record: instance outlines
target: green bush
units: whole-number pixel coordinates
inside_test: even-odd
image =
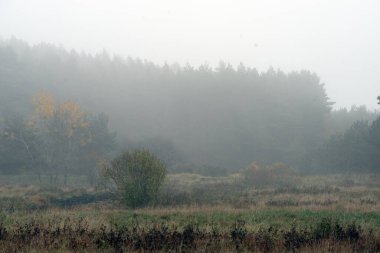
[[[143,149],[140,150],[126,151],[119,156],[112,160],[110,164],[105,166],[105,176],[114,182],[120,195],[122,202],[128,206],[133,208],[145,206],[153,199],[157,196],[158,190],[164,180],[167,173],[166,167],[161,160],[157,158],[147,150]]]

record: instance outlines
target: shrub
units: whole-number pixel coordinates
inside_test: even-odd
[[[114,182],[120,195],[122,202],[128,206],[133,208],[140,207],[147,205],[150,201],[156,197],[159,188],[163,182],[167,172],[166,168],[162,161],[157,158],[147,150],[143,149],[124,152],[119,156],[112,160],[110,164],[104,167],[105,176]]]
[[[248,167],[240,171],[240,174],[243,178],[243,183],[249,186],[262,187],[272,185],[281,186],[289,184],[292,182],[295,175],[294,169],[285,164],[281,163],[274,163],[271,165],[266,166],[260,165],[256,162],[252,162]]]

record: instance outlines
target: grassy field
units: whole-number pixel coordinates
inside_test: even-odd
[[[208,177],[195,174],[171,174],[168,178],[158,197],[149,207],[135,210],[126,209],[113,200],[113,195],[107,189],[72,186],[66,188],[7,183],[3,176],[0,188],[0,252],[167,252],[353,252],[380,252],[380,175],[347,175],[307,176],[293,175],[285,180],[270,180],[264,185],[258,186],[244,181],[239,174],[222,177]]]

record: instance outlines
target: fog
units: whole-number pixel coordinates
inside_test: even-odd
[[[380,0],[252,0],[248,1],[116,0],[0,0],[0,252],[345,252],[379,252],[380,248],[380,60]]]
[[[12,35],[33,45],[43,42],[61,46],[67,50],[73,49],[93,54],[100,53],[105,50],[111,55],[138,57],[162,65],[166,62],[170,64],[177,62],[183,65],[187,63],[196,66],[206,63],[215,68],[221,60],[231,63],[235,68],[241,62],[260,71],[266,71],[270,66],[287,72],[295,70],[306,69],[317,73],[325,84],[328,95],[335,103],[334,108],[350,108],[352,104],[365,105],[371,109],[377,108],[374,96],[378,90],[380,78],[376,73],[380,66],[379,60],[380,54],[380,17],[378,13],[380,4],[377,0],[351,1],[338,0],[334,1],[315,0],[309,1],[296,0],[282,1],[278,0],[262,1],[134,1],[56,1],[40,0],[30,1],[14,0],[10,1],[0,0],[0,36],[4,39],[9,39]]]
[[[219,173],[233,173],[255,163],[262,164],[262,168],[273,163],[283,163],[301,172],[372,171],[378,169],[380,149],[377,142],[380,121],[377,102],[379,77],[377,71],[379,64],[380,21],[376,11],[380,4],[374,1],[265,1],[230,2],[226,1],[162,1],[158,2],[98,1],[1,1],[0,8],[0,132],[1,171],[8,173],[38,171],[37,175],[63,176],[66,182],[70,174],[87,175],[92,183],[98,175],[99,164],[108,161],[124,151],[147,148],[165,162],[170,172]]]

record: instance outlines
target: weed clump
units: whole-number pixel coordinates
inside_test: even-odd
[[[283,163],[275,163],[271,165],[267,166],[260,165],[256,162],[252,162],[248,167],[240,171],[239,173],[242,179],[242,183],[248,186],[252,186],[260,188],[264,187],[273,186],[285,186],[289,184],[294,181],[295,171],[294,169],[290,167]]]

